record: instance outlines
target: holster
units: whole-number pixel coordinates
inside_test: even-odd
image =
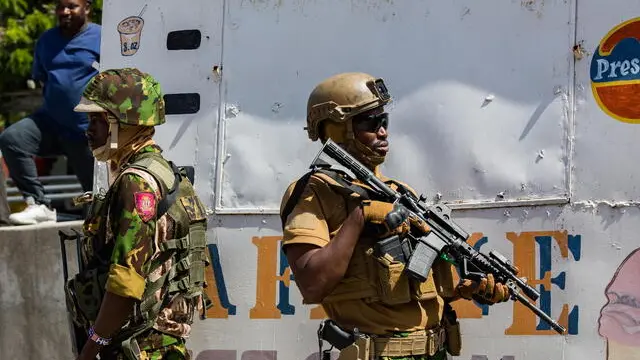
[[[364,335],[357,337],[355,342],[351,345],[341,350],[339,355],[338,360],[373,360],[373,351],[372,353],[373,342],[370,337]]]
[[[335,347],[340,350],[339,360],[371,360],[370,348],[372,343],[367,335],[362,334],[356,329],[349,331],[342,328],[330,319],[325,319],[320,324],[317,332],[319,344],[319,356],[324,360],[330,360],[330,351]],[[323,351],[322,346],[323,341],[327,341],[331,346],[331,348]]]

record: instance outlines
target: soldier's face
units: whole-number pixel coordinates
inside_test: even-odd
[[[107,113],[101,112],[97,112],[95,113],[88,113],[89,121],[88,128],[86,133],[91,150],[97,149],[106,144],[109,133],[109,125],[107,115]]]
[[[379,107],[358,115],[353,118],[353,125],[355,136],[360,142],[382,156],[386,155],[389,149],[389,143],[387,140],[388,116],[383,107]]]

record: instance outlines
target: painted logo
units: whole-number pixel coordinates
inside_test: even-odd
[[[142,17],[147,5],[146,4],[137,16],[129,16],[118,23],[117,30],[120,36],[121,52],[121,56],[131,56],[137,53],[140,46],[140,43],[144,21]]]
[[[611,30],[601,41],[592,59],[590,71],[591,85],[594,96],[601,109],[610,116],[622,122],[640,124],[640,16],[620,24]]]

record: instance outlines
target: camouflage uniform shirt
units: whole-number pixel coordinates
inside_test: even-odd
[[[159,278],[162,274],[149,272],[155,254],[159,252],[157,245],[160,238],[171,233],[172,224],[163,217],[157,220],[156,211],[160,196],[159,192],[150,183],[150,179],[139,171],[124,173],[112,186],[116,187],[110,197],[106,228],[105,238],[97,241],[104,247],[96,250],[102,254],[111,254],[106,290],[119,296],[133,298],[140,301],[144,293],[147,279]],[[190,331],[190,326],[183,323],[182,314],[187,314],[189,309],[185,309],[178,298],[161,311],[151,331],[137,338],[141,350],[145,350],[152,360],[160,357],[169,350],[185,354],[184,339]],[[162,152],[156,144],[141,148],[134,156],[148,152]],[[155,295],[159,297],[164,295],[160,289]],[[91,227],[91,223],[85,226]]]

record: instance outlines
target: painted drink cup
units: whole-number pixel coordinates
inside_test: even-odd
[[[121,49],[121,54],[124,56],[130,56],[135,54],[139,48],[142,29],[145,21],[140,17],[136,16],[131,16],[124,19],[119,23],[117,28],[120,35]]]

